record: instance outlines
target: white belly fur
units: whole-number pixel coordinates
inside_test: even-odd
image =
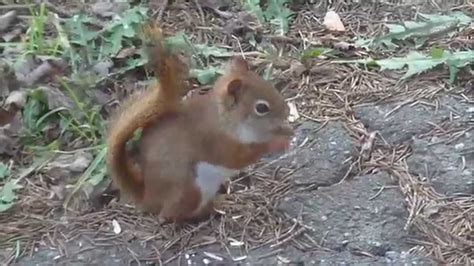
[[[200,190],[202,199],[201,204],[197,211],[215,197],[221,185],[225,180],[230,178],[235,175],[238,174],[239,170],[231,169],[226,168],[221,166],[215,165],[205,162],[199,162],[196,166],[196,184]],[[249,126],[245,125],[240,125],[237,130],[235,134],[239,141],[243,143],[247,143],[263,141],[259,137]]]
[[[199,162],[196,166],[196,184],[200,190],[202,199],[200,208],[201,207],[206,204],[215,197],[219,189],[221,184],[227,179],[234,175],[238,174],[239,170],[235,170],[215,165],[210,164],[206,162]]]

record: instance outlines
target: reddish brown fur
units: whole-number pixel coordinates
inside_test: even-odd
[[[116,184],[124,193],[132,196],[132,198],[139,199],[143,197],[144,184],[141,175],[141,169],[132,162],[125,150],[125,145],[137,129],[144,128],[155,121],[169,114],[175,113],[180,107],[179,103],[181,90],[184,85],[182,78],[184,70],[174,55],[166,52],[161,41],[163,37],[160,29],[156,28],[151,25],[144,26],[144,33],[154,45],[150,48],[151,62],[155,69],[155,73],[160,79],[160,84],[155,89],[149,90],[141,94],[135,94],[126,101],[120,111],[115,114],[111,119],[109,128],[107,141],[108,151],[106,159],[109,173],[113,178]]]
[[[157,71],[161,87],[146,92],[142,97],[132,99],[112,125],[108,141],[109,149],[108,161],[110,172],[122,192],[132,196],[134,200],[146,210],[157,213],[166,220],[178,222],[198,220],[207,216],[212,209],[212,201],[207,203],[202,208],[198,209],[202,201],[200,191],[196,184],[196,164],[201,161],[231,169],[239,169],[254,163],[267,153],[280,151],[287,148],[289,136],[292,132],[286,123],[288,109],[282,98],[275,89],[252,72],[248,71],[246,62],[241,59],[234,59],[228,72],[219,79],[210,93],[205,95],[196,95],[184,101],[177,100],[176,93],[182,86],[178,76],[182,74],[172,60],[164,60],[166,71]],[[135,129],[143,128],[138,167],[132,164],[125,150],[125,144]],[[266,118],[252,117],[255,99],[265,99],[272,107],[272,112]],[[248,123],[243,131],[260,139],[242,144],[237,133],[244,122]],[[270,127],[268,121],[278,124]]]

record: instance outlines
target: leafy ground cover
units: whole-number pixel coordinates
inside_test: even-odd
[[[27,264],[67,264],[71,262],[117,264],[153,262],[193,263],[226,262],[275,263],[319,262],[342,263],[426,262],[472,264],[474,202],[472,176],[474,169],[473,117],[474,113],[473,64],[474,59],[473,22],[474,6],[468,1],[434,1],[417,3],[404,1],[257,1],[178,1],[122,2],[43,1],[39,4],[19,4],[7,1],[0,5],[0,104],[0,258],[7,263]],[[167,42],[187,53],[191,69],[190,84],[197,90],[207,90],[233,54],[244,55],[256,71],[269,80],[284,94],[291,109],[291,120],[297,131],[292,151],[283,157],[265,159],[236,178],[219,206],[217,215],[198,225],[158,226],[155,218],[117,201],[104,166],[104,138],[108,115],[130,92],[146,88],[153,80],[144,66],[148,59],[141,49],[140,25],[148,19],[158,20],[171,35]]]

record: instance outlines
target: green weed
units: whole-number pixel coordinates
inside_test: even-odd
[[[442,35],[452,36],[455,32],[468,26],[474,20],[461,12],[453,12],[447,15],[429,14],[420,14],[421,21],[405,21],[403,25],[393,24],[388,24],[389,33],[375,38],[357,41],[355,45],[368,49],[384,47],[388,49],[393,49],[400,46],[395,41],[413,40],[416,49],[420,48],[431,37]],[[355,63],[364,64],[368,66],[379,66],[381,70],[399,70],[407,67],[405,74],[401,77],[401,81],[441,65],[446,65],[449,70],[449,83],[453,84],[460,69],[474,63],[474,50],[456,51],[455,52],[435,47],[432,47],[429,54],[416,51],[410,51],[406,56],[381,59],[375,60],[371,58],[352,60],[337,60],[336,63]]]
[[[447,34],[452,35],[456,30],[460,30],[467,26],[472,22],[473,19],[461,12],[453,12],[448,15],[428,14],[419,13],[420,21],[406,21],[401,24],[385,24],[389,30],[389,33],[374,38],[366,39],[360,39],[355,42],[357,46],[369,49],[384,47],[391,50],[400,47],[394,41],[400,41],[411,40],[415,43],[415,48],[420,48],[428,39],[430,37],[442,34]]]
[[[26,33],[27,37],[26,48],[25,54],[29,54],[59,56],[62,54],[58,40],[49,40],[47,34],[46,30],[46,26],[49,20],[49,15],[44,3],[39,5],[39,9],[35,9],[30,6],[30,13],[32,17],[30,25]]]
[[[288,4],[288,0],[267,0],[267,6],[265,10],[262,9],[260,0],[244,0],[243,7],[255,15],[259,22],[263,24],[266,23],[271,23],[275,28],[276,34],[283,35],[287,33],[289,29],[289,24],[290,16],[293,14],[287,6]]]

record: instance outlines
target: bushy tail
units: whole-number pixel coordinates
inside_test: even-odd
[[[147,53],[149,56],[149,61],[148,65],[155,73],[161,88],[160,93],[160,97],[169,101],[178,101],[180,100],[185,88],[185,81],[188,74],[188,67],[178,58],[177,54],[173,52],[173,47],[166,42],[162,29],[151,23],[143,25],[142,31],[147,49]]]
[[[132,196],[136,200],[140,201],[143,197],[144,191],[144,181],[140,172],[140,168],[133,164],[133,160],[128,156],[126,149],[126,144],[132,137],[136,130],[157,122],[160,118],[178,112],[180,107],[181,94],[184,89],[184,83],[187,70],[184,64],[170,50],[166,45],[161,29],[152,24],[148,24],[143,27],[143,31],[148,52],[149,60],[149,66],[153,68],[155,75],[159,81],[155,88],[148,90],[142,94],[133,96],[127,101],[111,121],[107,141],[108,150],[107,159],[108,170],[114,181],[121,191]]]

